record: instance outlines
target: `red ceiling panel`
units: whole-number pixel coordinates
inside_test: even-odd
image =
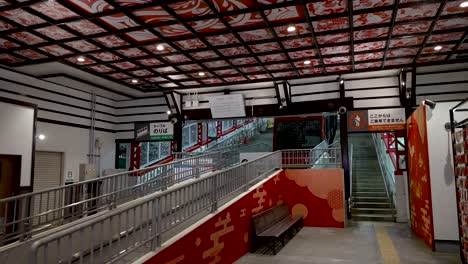
[[[209,0],[215,7],[219,12],[223,12],[240,10],[248,8],[253,8],[256,6],[255,5],[254,1],[248,0],[238,0],[234,1],[218,0]]]
[[[385,28],[379,28],[364,30],[354,31],[354,39],[357,40],[362,40],[371,38],[375,38],[386,37],[388,33],[388,27],[383,27]]]
[[[436,34],[431,35],[428,40],[428,43],[447,42],[448,41],[460,40],[461,38],[464,34],[464,32],[453,32],[455,33]]]
[[[337,43],[342,42],[348,42],[349,40],[349,33],[345,32],[347,33],[330,34],[328,35],[322,35],[317,37],[317,41],[321,44]]]
[[[366,9],[370,8],[379,7],[391,5],[395,2],[392,0],[353,0],[353,9],[356,10]]]
[[[247,49],[241,46],[241,47],[230,48],[220,49],[219,52],[225,56],[232,56],[248,54],[249,52]]]
[[[67,58],[66,60],[74,64],[81,65],[87,65],[96,63],[97,62],[87,57],[83,57],[86,59],[83,61],[79,61],[78,58],[82,56],[74,56],[76,57]]]
[[[44,35],[55,40],[60,40],[74,37],[74,35],[64,30],[59,27],[55,26],[49,26],[51,27],[47,27],[36,29],[35,31],[39,32],[39,33]]]
[[[226,67],[230,65],[225,61],[223,60],[217,60],[219,61],[214,61],[202,63],[207,67],[211,68],[215,68]]]
[[[143,78],[148,82],[159,82],[166,81],[164,78],[160,77],[150,77],[148,78]]]
[[[197,49],[206,48],[206,46],[203,42],[198,39],[189,39],[187,40],[183,40],[175,42],[177,46],[178,46],[183,49],[189,50],[190,49]]]
[[[123,34],[130,38],[135,42],[139,44],[142,43],[159,40],[159,38],[157,37],[149,31],[145,29],[145,30],[132,31],[132,32],[127,33]]]
[[[195,81],[184,81],[186,82],[181,82],[182,85],[189,86],[197,85],[199,83]]]
[[[127,57],[133,58],[134,57],[140,57],[148,55],[148,54],[137,48],[129,48],[125,49],[119,50],[116,51],[123,55]]]
[[[260,52],[276,51],[281,49],[281,48],[277,42],[270,42],[266,43],[253,45],[249,45],[253,52],[261,53]]]
[[[127,16],[122,13],[118,13],[118,14],[102,17],[98,19],[98,20],[103,22],[113,29],[124,29],[132,27],[138,26],[138,24]]]
[[[311,47],[313,44],[314,43],[312,38],[310,37],[306,37],[304,38],[295,39],[287,40],[283,41],[282,43],[286,49],[300,48],[303,47]]]
[[[0,7],[6,6],[11,4],[9,4],[9,3],[4,0],[0,0]]]
[[[174,10],[174,11],[180,18],[187,19],[193,17],[202,16],[210,14],[212,14],[208,5],[204,1],[200,0],[191,0],[187,1],[183,1],[174,3],[169,5],[170,8]]]
[[[96,72],[100,73],[104,73],[113,71],[113,69],[104,65],[96,65],[92,66],[89,66],[88,69],[90,69]]]
[[[110,48],[123,46],[128,45],[128,43],[121,39],[113,35],[109,35],[111,36],[107,36],[94,39],[105,46]]]
[[[283,61],[288,59],[287,58],[286,55],[282,54],[273,54],[269,55],[266,55],[257,57],[264,63],[267,62],[279,61]]]
[[[402,38],[395,39],[391,39],[389,47],[391,48],[402,47],[413,46],[422,44],[422,43],[424,40],[424,36],[420,36],[416,37]]]
[[[173,73],[177,71],[173,68],[174,67],[169,66],[165,67],[157,68],[155,70],[160,73]]]
[[[140,9],[132,13],[136,16],[143,22],[146,24],[152,25],[167,21],[171,21],[175,19],[161,7],[157,6],[153,7],[141,9]]]
[[[265,12],[267,19],[273,23],[289,23],[296,22],[304,17],[301,6],[290,6],[286,7],[278,8],[268,10]]]
[[[413,20],[416,19],[435,16],[439,7],[440,3],[436,3],[432,4],[426,4],[415,6],[408,7],[399,9],[397,15],[397,21]]]
[[[442,45],[442,49],[438,50],[434,50],[434,47],[436,46],[429,45],[424,48],[422,52],[422,54],[427,54],[436,53],[447,52],[452,51],[455,47],[455,45],[453,44],[449,45]]]
[[[458,50],[464,50],[468,49],[468,43],[462,43],[464,44],[460,45]]]
[[[230,77],[224,78],[225,81],[230,83],[233,82],[245,81],[246,79],[244,77],[240,76],[235,76],[237,77]]]
[[[39,48],[40,49],[45,52],[49,53],[55,56],[62,56],[71,54],[73,53],[69,50],[62,47],[58,45],[50,45],[52,46],[47,46]]]
[[[341,66],[338,66],[326,67],[327,72],[336,72],[345,71],[349,71],[351,70],[351,66],[349,65],[345,65]]]
[[[322,73],[322,72],[321,68],[309,67],[307,68],[303,68],[299,70],[299,73],[302,75],[313,75]]]
[[[265,24],[259,12],[253,12],[255,13],[250,13],[231,16],[229,16],[225,18],[228,23],[234,28],[239,29],[248,28],[254,26],[258,26],[263,25]]]
[[[291,32],[288,31],[289,24],[284,25],[276,27],[274,29],[277,34],[278,37],[285,37],[299,35],[307,34],[311,33],[311,29],[309,25],[306,23],[294,23],[294,27],[297,29],[295,31]]]
[[[304,61],[302,61],[294,62],[294,65],[298,68],[307,67],[316,66],[320,64],[320,61],[317,59],[312,59],[308,61],[312,62],[309,64],[305,64]]]
[[[377,24],[388,23],[391,21],[392,11],[381,11],[383,12],[367,13],[353,16],[353,23],[354,27],[364,26],[373,25]]]
[[[215,58],[219,57],[216,53],[210,50],[211,51],[205,51],[190,53],[191,56],[198,60],[202,60]]]
[[[437,22],[435,28],[435,30],[444,30],[448,29],[457,28],[467,27],[468,25],[468,17],[463,17],[459,18],[447,19],[442,19]]]
[[[330,55],[334,54],[347,53],[350,51],[349,46],[337,46],[333,47],[321,48],[321,51],[322,55]]]
[[[218,84],[222,83],[222,81],[218,79],[212,78],[210,79],[202,79],[201,81],[206,84]]]
[[[19,45],[11,41],[4,39],[0,38],[0,48],[7,49],[16,48],[14,47],[19,47]]]
[[[397,59],[392,59],[386,60],[385,66],[394,66],[398,65],[411,64],[413,62],[413,58],[395,58]]]
[[[146,66],[151,67],[157,66],[162,64],[163,63],[159,60],[154,58],[150,58],[148,59],[144,59],[138,60],[138,64],[139,63]]]
[[[442,13],[442,15],[454,14],[468,12],[468,9],[466,8],[460,7],[460,4],[464,1],[450,1],[446,3],[444,10]]]
[[[177,87],[177,85],[173,83],[167,83],[163,84],[160,84],[160,86],[166,88],[170,88]]]
[[[37,44],[45,42],[45,40],[34,35],[28,32],[22,31],[23,32],[18,32],[10,34],[9,36],[12,37],[12,38],[30,45],[35,44]]]
[[[171,63],[179,63],[186,62],[190,61],[190,59],[183,55],[179,54],[174,54],[176,55],[171,55],[163,57],[163,59],[164,59]]]
[[[137,65],[134,64],[130,62],[126,61],[122,62],[113,63],[112,65],[121,69],[125,70],[137,68]]]
[[[232,34],[226,34],[224,35],[219,35],[206,37],[206,39],[211,45],[216,46],[239,43],[235,36]]]
[[[349,27],[348,18],[346,17],[341,17],[339,18],[327,19],[323,20],[315,21],[313,23],[314,28],[316,32],[320,32],[333,30],[344,29]]]
[[[307,8],[311,16],[317,16],[331,14],[341,13],[346,11],[347,1],[345,0],[327,0],[325,1],[320,1],[307,4]]]
[[[382,64],[382,62],[371,62],[367,63],[361,63],[355,64],[355,68],[360,70],[361,69],[371,69],[380,68]]]
[[[159,47],[160,43],[156,44],[154,44],[146,46],[144,47],[155,54],[163,54],[175,52],[176,50],[170,46],[165,44],[160,44],[162,45],[164,49],[162,50],[158,50],[158,45]]]
[[[97,53],[89,54],[99,60],[107,62],[110,61],[120,60],[121,58],[119,56],[112,54],[114,53],[106,52],[101,52]]]
[[[434,55],[432,56],[422,56],[416,61],[420,63],[421,63],[437,61],[442,61],[446,59],[447,55]]]
[[[92,44],[87,41],[83,40],[77,40],[79,41],[74,41],[65,43],[65,45],[66,45],[77,50],[81,52],[85,52],[97,50],[99,49],[98,47]]]
[[[224,70],[220,70],[214,71],[217,75],[224,76],[229,75],[233,75],[239,73],[236,70],[232,69],[228,69]]]
[[[232,59],[230,60],[232,64],[237,65],[239,65],[254,64],[258,61],[252,57],[245,57],[247,58],[242,58]]]
[[[423,33],[428,31],[430,27],[431,23],[431,21],[422,21],[420,22],[416,22],[412,23],[402,24],[395,25],[392,35],[397,36],[397,35],[401,35],[419,33]]]
[[[393,49],[388,51],[387,56],[388,58],[397,57],[413,56],[417,54],[419,50],[419,48],[402,48],[398,49]]]
[[[367,51],[379,49],[384,49],[385,47],[386,41],[377,41],[375,42],[368,42],[360,44],[355,45],[354,50],[356,52]]]
[[[282,72],[272,73],[273,76],[277,78],[286,77],[292,77],[296,76],[296,73],[294,72],[288,71],[290,72]]]
[[[180,37],[183,36],[185,37],[192,36],[192,34],[184,25],[180,24],[173,24],[175,25],[162,26],[155,28],[155,29],[165,37],[170,38]]]
[[[213,33],[221,31],[226,31],[227,29],[225,25],[218,19],[204,19],[206,20],[201,20],[190,23],[194,30],[200,33],[205,34]]]
[[[349,63],[350,61],[350,57],[348,56],[334,56],[336,57],[324,58],[324,63],[327,64],[336,64]]]
[[[0,62],[9,63],[18,63],[23,61],[23,59],[7,54],[3,53],[0,53]]]
[[[122,79],[129,78],[129,76],[127,74],[121,73],[120,72],[118,73],[107,74],[107,76],[108,76],[115,79]]]
[[[190,64],[186,65],[180,65],[179,68],[183,69],[181,70],[190,71],[198,71],[203,69],[200,65],[196,64]]]
[[[270,77],[270,75],[266,74],[259,74],[255,75],[248,75],[247,77],[251,80],[266,79]]]
[[[291,59],[297,59],[308,58],[313,57],[317,55],[316,51],[312,49],[308,49],[310,50],[304,50],[300,51],[290,52],[287,54],[289,55]]]
[[[24,26],[28,26],[45,23],[46,21],[21,9],[15,9],[6,11],[0,13],[0,17],[4,17],[13,21],[14,21],[19,24]]]
[[[187,79],[189,78],[185,75],[181,74],[176,74],[178,75],[168,75],[169,78],[173,80],[180,80]]]
[[[371,60],[382,59],[384,53],[382,52],[373,52],[369,53],[357,54],[354,56],[354,58],[356,62],[361,61]]]
[[[16,28],[16,27],[10,24],[0,20],[0,31],[8,30]]]
[[[31,59],[35,60],[40,59],[46,58],[48,57],[36,51],[29,49],[25,50],[17,51],[16,53],[23,56],[28,58]]]
[[[75,6],[79,9],[87,13],[92,14],[110,10],[114,9],[113,7],[104,0],[67,0],[67,2],[69,2]]]
[[[240,32],[239,34],[244,41],[248,42],[265,39],[269,39],[273,38],[273,36],[268,29],[258,29],[258,30],[246,31]]]
[[[81,20],[79,21],[68,23],[66,25],[73,30],[85,35],[90,35],[105,32],[105,30],[97,26],[97,25],[86,20]]]
[[[44,1],[46,2],[39,3],[31,6],[31,8],[55,20],[59,20],[67,18],[75,17],[78,15],[77,14],[55,1]]]
[[[291,64],[287,63],[280,63],[278,64],[266,65],[265,68],[271,71],[282,70],[290,69],[292,68]]]

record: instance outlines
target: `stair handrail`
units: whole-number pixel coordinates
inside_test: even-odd
[[[348,209],[350,212],[353,205],[353,195],[352,197],[353,189],[353,150],[353,145],[352,142],[349,146],[349,167],[350,185],[350,195],[348,199]]]
[[[382,150],[385,149],[386,151],[386,147],[382,148],[382,143],[380,140],[380,134],[377,133],[372,135],[373,139],[373,142],[379,163],[379,165],[384,181],[386,192],[390,200],[391,206],[391,208],[395,208],[396,201],[396,197],[394,196],[395,192],[394,190],[395,188],[395,184],[394,177],[391,177],[391,172],[386,168],[385,164],[389,161],[385,159],[390,157],[387,156],[382,154]]]

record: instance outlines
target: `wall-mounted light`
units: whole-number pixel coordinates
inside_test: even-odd
[[[171,110],[167,110],[167,114],[170,115],[172,113]]]
[[[340,78],[340,79],[339,83],[342,84],[344,84],[344,79]]]
[[[38,139],[42,141],[46,139],[46,136],[44,134],[40,134],[36,137],[38,137]]]

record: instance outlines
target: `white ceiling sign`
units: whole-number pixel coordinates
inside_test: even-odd
[[[212,115],[212,118],[223,118],[242,117],[246,117],[245,107],[245,103],[244,98],[242,94],[231,94],[227,95],[214,96],[209,97],[210,107]]]

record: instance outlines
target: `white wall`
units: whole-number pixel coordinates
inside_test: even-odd
[[[34,109],[27,107],[8,103],[0,102],[0,154],[15,155],[21,155],[21,175],[20,186],[30,186],[31,182],[32,149],[33,139],[34,113]]]
[[[47,123],[39,122],[37,124],[37,132],[45,135],[46,139],[42,141],[37,139],[36,144],[36,151],[64,152],[64,160],[63,179],[65,180],[68,172],[71,171],[75,182],[78,181],[79,165],[81,163],[87,163],[88,159],[87,155],[89,151],[89,130],[85,129]],[[102,142],[100,166],[101,170],[110,168],[114,168],[115,150],[115,133],[96,131],[94,136]]]
[[[456,205],[455,182],[451,145],[450,132],[444,128],[444,124],[450,121],[449,116],[449,110],[457,104],[457,102],[439,102],[433,110],[427,107],[427,127],[428,143],[430,175],[434,226],[434,240],[459,240],[458,232],[457,211]]]

